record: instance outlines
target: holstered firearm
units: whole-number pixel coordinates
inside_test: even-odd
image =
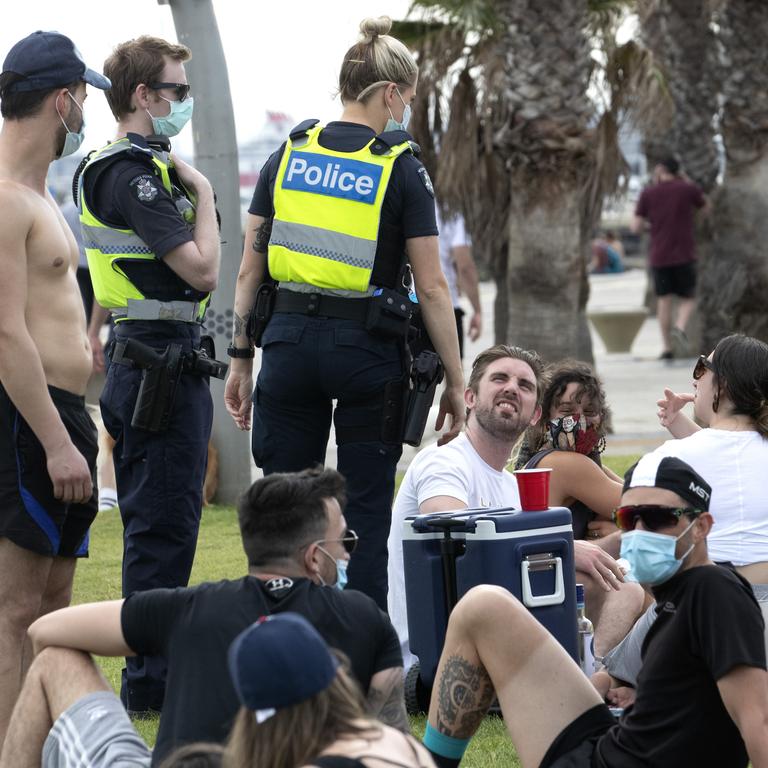
[[[247,337],[252,340],[255,346],[260,348],[263,334],[274,312],[275,303],[277,295],[277,283],[270,281],[261,284],[257,291],[255,303],[247,322],[246,333]]]
[[[149,346],[134,339],[129,338],[115,342],[111,362],[124,365],[128,361],[143,372],[131,423],[131,427],[154,433],[165,432],[168,428],[179,379],[184,372],[224,379],[229,365],[208,357],[205,344],[201,348],[184,353],[180,344],[172,343],[161,354]]]
[[[413,446],[418,446],[422,439],[430,409],[433,403],[437,385],[442,381],[444,369],[439,357],[434,351],[422,350],[413,361],[410,372],[411,386],[408,399],[403,442]]]

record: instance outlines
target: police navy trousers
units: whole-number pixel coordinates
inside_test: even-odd
[[[368,594],[386,611],[388,553],[387,549],[396,469],[403,445],[381,441],[381,426],[384,388],[388,382],[402,379],[403,371],[399,341],[374,338],[360,322],[278,312],[271,320],[262,338],[262,362],[255,389],[252,443],[254,460],[266,473],[296,471],[324,463],[333,411],[338,450],[337,470],[346,478],[348,502],[344,513],[348,526],[359,535],[359,544],[350,561],[348,587]]]
[[[122,582],[124,598],[135,592],[162,587],[187,586],[195,552],[202,507],[202,495],[213,410],[207,378],[184,372],[177,386],[169,429],[159,434],[130,427],[142,371],[113,363],[109,368],[100,403],[105,426],[115,441],[114,460],[120,512],[124,529]],[[126,658],[121,697],[129,710],[161,709],[164,694],[166,663],[162,657],[138,656]],[[170,343],[178,343],[187,351],[199,345],[200,329],[199,325],[162,321],[147,322],[127,321],[116,325],[115,336],[117,341],[130,336],[162,353]]]

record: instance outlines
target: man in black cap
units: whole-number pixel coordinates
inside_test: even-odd
[[[74,239],[45,185],[50,162],[75,151],[83,140],[85,84],[107,90],[110,80],[87,68],[71,39],[57,33],[37,31],[16,44],[6,56],[0,76],[0,111],[4,120],[0,134],[0,272],[4,289],[0,306],[0,607],[0,745],[4,739],[7,723],[24,674],[23,648],[26,629],[39,615],[69,604],[76,558],[87,556],[89,527],[98,509],[93,480],[97,453],[96,430],[85,410],[84,395],[92,366],[83,308],[76,279],[78,252]]]
[[[513,596],[499,587],[479,586],[465,596],[453,611],[437,675],[424,742],[440,767],[458,765],[467,744],[496,694],[522,765],[549,768],[627,768],[706,765],[721,766],[768,766],[768,685],[762,616],[748,583],[732,571],[714,565],[708,557],[706,537],[713,523],[709,508],[710,486],[688,465],[676,458],[648,454],[628,471],[616,522],[622,530],[622,552],[636,578],[654,591],[659,613],[644,646],[644,665],[639,677],[636,702],[617,723],[589,680],[554,639]]]

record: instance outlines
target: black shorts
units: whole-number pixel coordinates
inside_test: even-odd
[[[694,261],[688,263],[666,267],[652,268],[656,296],[663,296],[671,294],[684,298],[692,298],[695,292],[696,280],[696,265]]]
[[[590,768],[593,763],[593,754],[597,743],[600,739],[616,722],[607,705],[599,704],[583,713],[562,730],[551,744],[541,763],[539,768]]]
[[[48,388],[52,400],[75,446],[85,458],[91,471],[94,487],[93,496],[86,503],[64,503],[54,497],[52,483],[47,470],[47,460],[43,447],[29,426],[19,413],[4,388],[0,385],[0,537],[7,538],[20,547],[45,556],[88,557],[88,531],[98,511],[98,493],[96,487],[97,430],[86,410],[84,398],[54,387]]]

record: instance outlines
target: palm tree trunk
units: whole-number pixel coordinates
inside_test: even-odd
[[[763,0],[729,0],[721,19],[721,35],[725,55],[722,130],[727,162],[723,185],[714,198],[712,218],[713,244],[711,257],[701,263],[700,308],[705,317],[705,348],[711,349],[719,338],[734,331],[740,331],[768,341],[768,313],[764,310],[768,291],[768,257],[765,244],[768,240],[768,86],[768,71],[764,62],[764,48],[768,33],[768,7]]]
[[[711,25],[711,0],[640,0],[639,5],[643,39],[660,65],[675,108],[672,130],[675,149],[688,176],[707,193],[714,188],[719,172],[719,157],[715,142],[719,67],[716,60],[716,41]]]
[[[499,41],[505,66],[498,75],[499,105],[495,119],[494,143],[509,168],[511,204],[508,225],[507,289],[508,303],[507,340],[537,351],[550,362],[568,356],[578,356],[592,362],[591,342],[584,338],[586,300],[589,292],[584,290],[587,234],[584,223],[593,220],[592,212],[585,210],[589,196],[585,193],[596,164],[588,123],[593,109],[586,95],[590,64],[590,50],[586,34],[587,0],[496,0],[497,14],[504,28]]]

